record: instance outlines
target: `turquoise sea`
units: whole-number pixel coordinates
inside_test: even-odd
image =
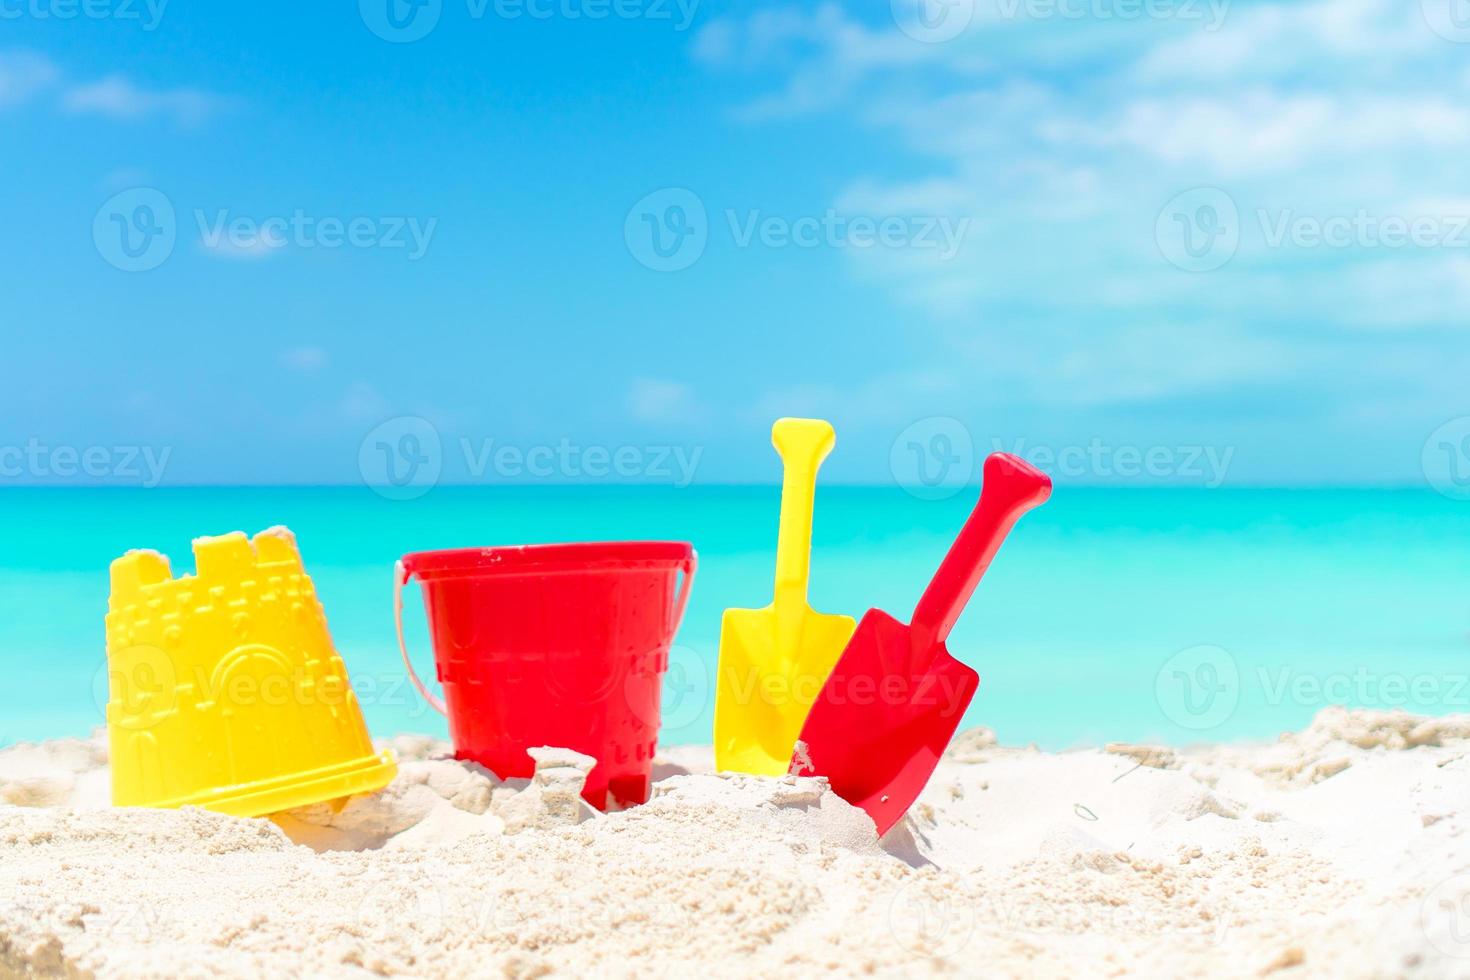
[[[1171,743],[1269,737],[1304,724],[1326,704],[1396,707],[1427,713],[1470,710],[1470,508],[1426,490],[1058,489],[1051,501],[1017,526],[950,640],[950,651],[979,670],[983,682],[965,722],[995,727],[1003,741],[1055,748],[1113,740],[1161,739]],[[8,489],[0,493],[0,659],[0,743],[83,734],[101,723],[108,563],[129,548],[150,547],[170,555],[176,573],[192,570],[191,537],[284,524],[294,529],[375,734],[446,729],[404,681],[391,623],[391,569],[407,551],[460,546],[602,539],[668,538],[694,541],[701,562],[665,692],[665,743],[709,742],[713,667],[722,609],[769,602],[779,490],[775,487],[583,487],[438,488],[419,500],[392,502],[366,488]],[[905,619],[974,501],[974,490],[940,501],[917,500],[899,488],[823,487],[819,490],[810,596],[816,609],[857,615],[874,605]],[[421,604],[409,599],[410,638],[422,672],[433,672]]]

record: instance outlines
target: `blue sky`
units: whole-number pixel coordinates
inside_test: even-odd
[[[103,0],[0,0],[0,165],[6,220],[0,244],[6,383],[0,393],[0,463],[9,482],[131,482],[115,450],[132,446],[165,457],[166,483],[354,483],[380,442],[401,455],[434,438],[443,480],[659,478],[648,459],[666,447],[698,454],[698,481],[775,480],[768,424],[782,413],[829,417],[840,435],[826,473],[843,482],[900,481],[905,451],[981,455],[993,447],[1071,454],[1078,482],[1207,482],[1184,461],[1197,448],[1227,459],[1230,484],[1421,483],[1425,457],[1470,435],[1470,185],[1470,14],[1451,0],[1336,0],[1290,3],[1154,0],[924,0],[839,5],[657,0],[362,0],[361,4],[196,4]],[[562,461],[545,472],[482,462],[488,450],[567,447],[641,453],[628,475]],[[94,476],[56,463],[57,447],[110,454]],[[1106,461],[1127,450],[1162,461],[1144,472]]]

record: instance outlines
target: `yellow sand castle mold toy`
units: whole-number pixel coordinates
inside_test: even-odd
[[[194,540],[197,574],[172,577],[167,557],[153,551],[131,551],[111,565],[111,594],[106,624],[110,694],[107,708],[114,805],[166,808],[194,805],[237,816],[257,816],[380,789],[392,780],[397,768],[391,753],[375,754],[344,664],[333,645],[324,613],[290,531],[277,526],[248,539],[240,532]]]

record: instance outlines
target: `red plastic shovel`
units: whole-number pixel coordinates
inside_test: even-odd
[[[802,730],[791,772],[827,776],[835,793],[870,814],[881,836],[902,817],[926,784],[979,684],[978,674],[949,655],[945,640],[1011,527],[1022,514],[1044,502],[1051,493],[1051,478],[1013,455],[998,452],[985,460],[981,498],[920,600],[908,627],[878,609],[868,610],[819,694]]]

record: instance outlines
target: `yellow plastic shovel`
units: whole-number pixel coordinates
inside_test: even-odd
[[[832,425],[822,420],[783,418],[773,424],[772,441],[785,466],[778,535],[774,601],[762,609],[727,608],[722,619],[714,724],[716,764],[719,770],[778,776],[788,772],[795,742],[814,700],[856,627],[853,617],[818,613],[808,605],[808,584],[815,485],[818,469],[836,441]]]

